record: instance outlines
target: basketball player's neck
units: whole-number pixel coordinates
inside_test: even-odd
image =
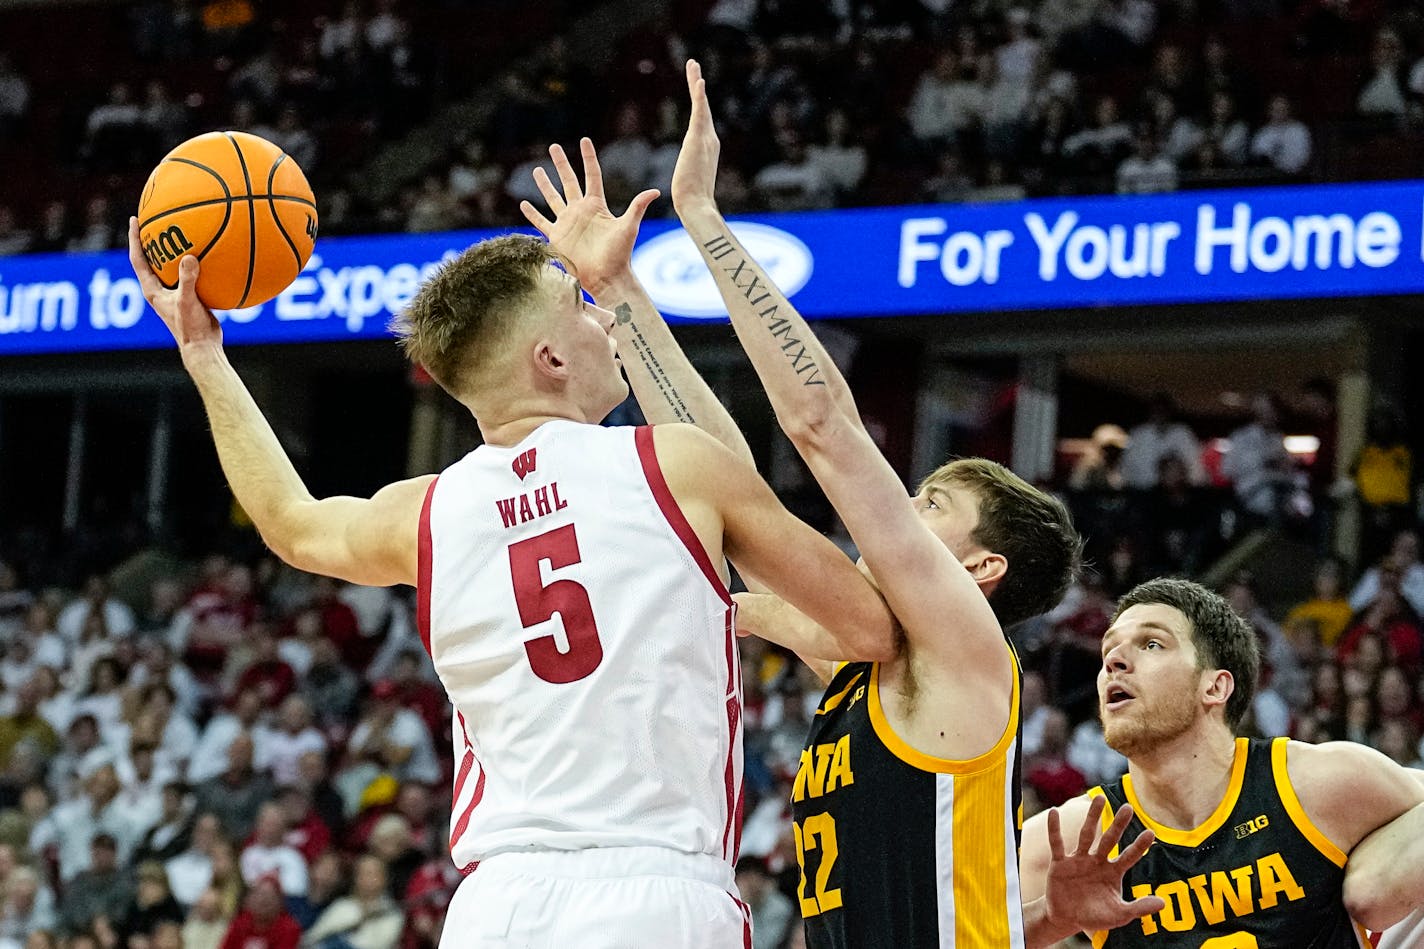
[[[1187,830],[1200,826],[1214,813],[1228,789],[1235,755],[1235,739],[1223,723],[1216,719],[1203,719],[1182,734],[1157,746],[1150,751],[1136,754],[1129,761],[1133,790],[1139,802],[1154,822],[1173,828]]]
[[[492,406],[482,412],[470,407],[474,414],[484,442],[491,445],[505,447],[517,445],[546,422],[560,420],[597,424],[602,418],[592,418],[579,407],[563,400],[544,400],[537,403],[525,402],[516,405]]]

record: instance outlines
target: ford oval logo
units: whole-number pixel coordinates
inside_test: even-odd
[[[632,257],[633,270],[660,310],[683,317],[700,318],[724,318],[727,312],[712,276],[693,241],[685,230],[677,229],[647,241],[635,250]],[[730,223],[731,231],[782,292],[790,298],[805,286],[813,273],[814,258],[807,246],[796,237],[780,229],[750,222]]]

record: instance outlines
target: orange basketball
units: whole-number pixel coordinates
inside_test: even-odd
[[[294,281],[311,255],[317,231],[317,213],[311,188],[298,164],[273,143],[249,133],[229,131],[202,134],[177,146],[155,167],[143,191],[138,210],[141,242],[150,266],[166,288],[177,286],[180,258],[191,253],[202,262],[197,288],[198,296],[213,310],[250,307],[272,299]]]

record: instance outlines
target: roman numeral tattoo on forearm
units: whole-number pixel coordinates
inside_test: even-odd
[[[677,421],[696,425],[694,415],[660,363],[633,319],[631,305],[625,302],[615,306],[614,311],[617,324],[627,327],[633,351],[648,373],[661,395],[672,410]]]
[[[769,279],[753,260],[740,254],[727,236],[719,235],[704,243],[703,248],[753,307],[760,306],[778,294]],[[805,343],[794,334],[795,326],[793,320],[779,315],[780,300],[772,300],[769,306],[757,313],[767,331],[779,341],[781,350],[804,386],[825,385],[821,372]]]

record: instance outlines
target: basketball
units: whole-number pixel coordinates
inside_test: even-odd
[[[211,132],[191,138],[170,151],[152,172],[143,190],[138,211],[141,242],[150,266],[166,288],[177,286],[180,258],[191,253],[203,262],[196,289],[201,300],[210,308],[222,310],[255,306],[273,298],[294,281],[312,253],[317,229],[317,213],[311,188],[298,164],[276,145],[256,135],[238,131]]]

